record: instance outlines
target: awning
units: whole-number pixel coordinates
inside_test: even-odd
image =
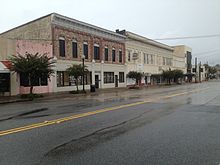
[[[10,71],[11,66],[11,62],[9,61],[0,61],[0,73],[9,73]]]

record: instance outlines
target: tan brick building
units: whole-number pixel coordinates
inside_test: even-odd
[[[91,84],[96,85],[97,88],[126,87],[125,76],[126,69],[125,64],[125,36],[116,33],[93,25],[89,24],[70,18],[54,13],[48,15],[35,20],[0,34],[0,54],[1,60],[7,60],[10,55],[25,54],[25,52],[34,53],[38,52],[42,54],[46,52],[49,57],[53,57],[56,62],[55,71],[55,75],[48,79],[48,83],[46,84],[35,87],[35,92],[39,93],[43,93],[65,91],[75,90],[76,88],[74,81],[76,81],[66,73],[66,69],[73,64],[82,64],[82,58],[85,58],[85,64],[90,72],[85,78],[85,88],[89,89]],[[14,74],[11,78],[11,95],[26,93],[28,89],[20,84],[19,75]]]

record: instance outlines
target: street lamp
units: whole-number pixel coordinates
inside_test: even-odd
[[[103,88],[104,78],[103,72],[104,64],[104,60],[101,60],[101,88]]]
[[[82,58],[83,74],[82,80],[83,82],[83,91],[85,94],[85,89],[84,76],[85,72],[84,65],[85,55],[82,55],[81,59]]]
[[[52,76],[52,82],[53,88],[53,92],[56,92],[57,90],[57,70],[58,72],[57,66],[57,62],[58,60],[56,56],[54,55],[52,59],[52,63],[54,63],[53,66],[53,68],[55,76]]]

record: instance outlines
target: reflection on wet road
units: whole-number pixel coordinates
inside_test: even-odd
[[[0,137],[0,164],[43,164],[93,164],[97,165],[110,164],[153,164],[201,164],[208,165],[220,163],[220,143],[219,139],[220,133],[220,97],[219,82],[210,82],[206,83],[161,88],[137,90],[132,90],[110,93],[104,93],[78,98],[72,98],[70,97],[57,100],[48,100],[30,103],[23,103],[13,104],[6,106],[1,106],[0,119],[0,131],[18,127],[27,126],[27,131],[23,131]],[[36,129],[29,129],[33,123],[49,124],[47,127],[36,127]],[[54,121],[54,124],[50,124],[50,121]]]

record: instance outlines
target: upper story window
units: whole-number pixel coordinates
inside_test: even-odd
[[[59,39],[59,56],[61,57],[65,57],[65,38],[61,37]]]
[[[114,47],[112,50],[112,62],[115,62],[116,58],[116,53]]]
[[[149,64],[149,55],[145,53],[144,54],[144,64]]]
[[[166,60],[165,62],[166,58],[164,56],[163,59],[163,65],[166,65]]]
[[[119,50],[119,63],[122,63],[122,50]]]
[[[154,56],[152,55],[150,55],[150,59],[151,59],[150,63],[153,64],[154,64]]]
[[[85,57],[85,59],[88,59],[88,44],[89,43],[85,42],[83,44],[83,54]]]
[[[130,63],[131,59],[131,51],[128,51],[128,60]]]
[[[94,44],[94,59],[96,60],[100,60],[100,49],[98,44]]]
[[[103,60],[108,61],[108,47],[105,47],[104,54],[105,52],[105,57],[104,55],[105,59]]]
[[[150,64],[150,55],[148,54],[146,54],[146,63],[149,64]]]
[[[77,58],[78,56],[77,43],[76,39],[75,41],[74,39],[72,42],[72,54],[73,58]]]
[[[163,65],[173,66],[172,65],[172,58],[169,58],[163,57]]]
[[[172,66],[172,58],[167,58],[166,65],[171,66]]]

